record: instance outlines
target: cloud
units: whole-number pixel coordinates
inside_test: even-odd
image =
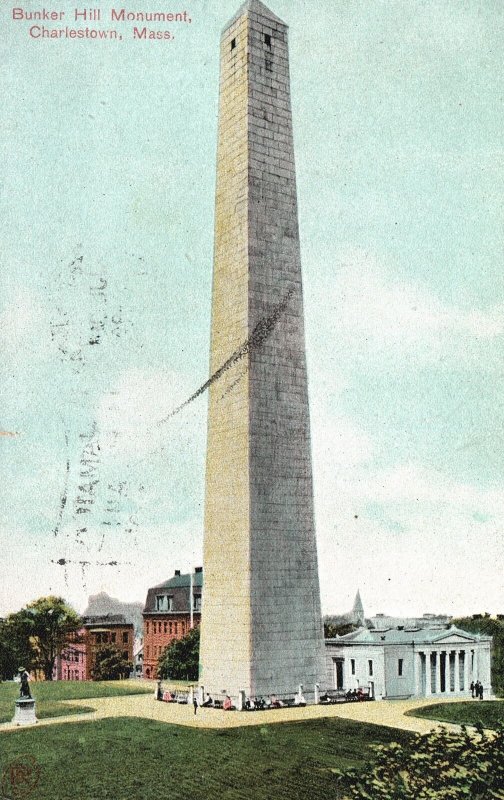
[[[499,340],[504,336],[504,303],[485,309],[465,309],[445,303],[421,285],[397,280],[371,255],[359,250],[351,250],[341,257],[333,288],[322,297],[319,318],[330,320],[331,329],[325,346],[332,346],[336,354],[349,358],[393,361],[398,369],[427,365],[450,366],[470,368],[502,369],[502,344]]]
[[[203,450],[202,438],[204,434],[204,416],[201,412],[201,405],[187,408],[164,424],[158,423],[188,398],[196,388],[185,375],[175,371],[129,369],[122,372],[113,386],[100,400],[98,415],[98,427],[105,440],[105,446],[111,455],[130,458],[137,460],[159,451],[172,451],[181,455],[180,450],[186,448],[195,454],[197,445]]]
[[[382,611],[401,614],[419,614],[428,611],[462,614],[487,610],[495,613],[500,611],[503,586],[501,565],[504,558],[504,486],[484,487],[456,481],[444,473],[413,463],[403,463],[388,467],[379,466],[379,455],[365,436],[356,435],[354,422],[343,428],[353,432],[353,441],[357,443],[357,453],[349,458],[336,457],[332,469],[328,467],[327,455],[318,447],[314,452],[317,526],[323,603],[326,611],[341,611],[349,607],[358,586],[367,600],[367,613]]]
[[[50,351],[50,336],[49,319],[42,299],[34,292],[20,287],[16,293],[5,299],[4,307],[0,315],[0,344],[3,360],[10,359],[19,361],[20,356],[29,356],[32,362],[38,355],[46,357]]]
[[[63,596],[80,611],[86,607],[88,595],[102,591],[129,601],[145,600],[147,589],[173,576],[175,568],[183,572],[202,564],[202,541],[201,522],[197,517],[182,523],[143,527],[137,537],[128,536],[115,548],[107,545],[102,552],[86,553],[66,527],[59,538],[41,540],[36,547],[30,546],[31,535],[19,530],[13,540],[8,563],[9,579],[0,583],[0,611],[4,614],[14,611],[37,597],[51,593]],[[97,541],[102,536],[99,529],[89,529],[87,536]],[[30,585],[25,584],[27,571],[30,575]],[[67,563],[54,563],[64,559]]]

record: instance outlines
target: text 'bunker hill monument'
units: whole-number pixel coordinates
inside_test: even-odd
[[[301,682],[309,694],[324,675],[322,626],[314,520],[311,454],[296,187],[290,98],[287,26],[258,0],[248,0],[226,27],[221,38],[220,87],[210,372],[221,377],[210,385],[206,475],[204,559],[205,591],[203,600],[201,642],[201,681],[210,693],[243,691],[252,696],[295,691]]]

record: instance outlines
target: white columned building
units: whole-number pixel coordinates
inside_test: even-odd
[[[386,630],[367,629],[363,627],[347,635],[325,640],[327,683],[325,689],[349,690],[361,687],[371,689],[376,699],[420,696],[447,698],[453,696],[470,695],[470,683],[479,680],[482,684],[486,695],[491,694],[490,658],[491,652],[491,637],[470,633],[454,627],[434,628],[412,628],[399,626]]]

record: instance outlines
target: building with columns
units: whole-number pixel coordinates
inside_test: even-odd
[[[375,699],[386,699],[435,696],[446,697],[470,693],[470,683],[480,680],[486,693],[491,693],[490,661],[491,653],[491,637],[470,633],[451,626],[443,629],[413,628],[400,626],[387,630],[373,630],[363,628],[343,636],[325,640],[327,686],[332,689],[349,690],[361,687],[370,688]]]

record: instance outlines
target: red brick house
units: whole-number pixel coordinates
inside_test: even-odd
[[[200,624],[203,575],[202,568],[198,567],[193,574],[182,574],[177,570],[172,578],[159,585],[149,589],[143,614],[144,625],[143,648],[143,678],[156,678],[158,660],[167,645],[187,634],[190,629]]]
[[[108,614],[103,616],[84,617],[84,622],[86,653],[86,680],[91,680],[97,650],[105,644],[114,645],[121,651],[123,658],[132,663],[133,659],[134,633],[134,624],[125,622],[125,617],[119,614],[115,615]]]

